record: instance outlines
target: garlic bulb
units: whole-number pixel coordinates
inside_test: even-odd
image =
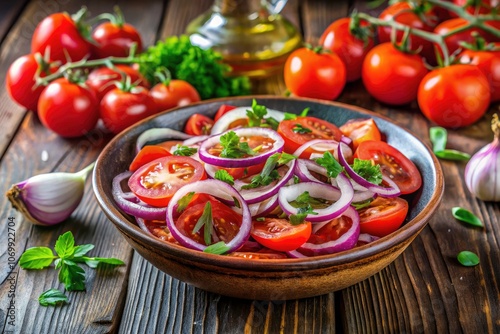
[[[75,173],[51,173],[36,175],[26,180],[13,185],[6,194],[13,207],[22,213],[26,219],[38,225],[54,225],[63,221],[69,217],[79,204],[84,194],[84,186],[87,175],[92,171],[94,164],[91,164],[79,172]]]
[[[494,138],[493,142],[487,145],[473,155],[467,164],[465,171],[465,178],[466,184],[470,192],[478,198],[484,201],[491,201],[500,202],[500,122],[497,114],[494,114],[492,121],[492,129],[494,133]]]

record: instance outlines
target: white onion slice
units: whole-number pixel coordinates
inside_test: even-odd
[[[147,130],[140,134],[136,141],[136,153],[140,151],[143,146],[152,141],[165,140],[175,139],[176,140],[185,140],[192,137],[192,136],[180,131],[175,130],[168,128],[152,128]]]
[[[338,153],[337,151],[339,146],[339,142],[335,140],[331,139],[316,139],[307,142],[299,147],[293,154],[299,158],[309,147],[315,151],[314,156],[312,153],[310,157],[302,157],[305,158],[313,158],[322,156],[326,152],[332,152],[333,156],[338,160]],[[353,154],[352,150],[349,146],[345,145],[342,148],[345,157],[349,157]]]

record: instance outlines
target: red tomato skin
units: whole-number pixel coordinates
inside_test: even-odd
[[[251,236],[260,244],[270,249],[283,252],[295,250],[305,243],[311,235],[312,229],[310,222],[305,222],[298,225],[293,225],[285,219],[268,218],[263,221],[254,221],[252,224]]]
[[[409,209],[407,201],[401,198],[392,198],[390,199],[379,197],[371,203],[369,207],[360,210],[360,232],[380,237],[383,237],[397,230],[401,226],[405,219]],[[377,213],[372,214],[369,210],[373,210]]]
[[[353,119],[348,121],[340,127],[340,129],[344,135],[352,139],[353,141],[352,145],[354,150],[358,147],[360,143],[369,140],[373,140],[378,141],[382,140],[382,135],[375,122],[372,118],[367,119]]]
[[[86,79],[86,84],[96,92],[99,101],[109,92],[118,87],[112,82],[119,82],[124,80],[124,76],[129,76],[132,83],[149,89],[149,84],[145,78],[135,69],[129,66],[123,65],[115,65],[115,68],[102,67],[92,70]]]
[[[500,51],[482,51],[464,50],[459,56],[459,62],[463,64],[469,64],[477,66],[481,71],[487,78],[489,82],[490,86],[491,100],[493,102],[500,101]],[[500,43],[497,43],[497,47],[500,47]]]
[[[92,90],[71,82],[64,78],[60,78],[50,83],[43,91],[40,96],[38,103],[38,116],[43,125],[63,137],[79,137],[84,135],[95,127],[99,117],[97,98]]]
[[[106,94],[101,101],[100,106],[100,114],[106,128],[115,134],[120,132],[141,120],[157,113],[157,108],[155,102],[144,87],[137,86],[130,92],[125,92],[119,89],[114,89]]]
[[[104,58],[112,56],[119,57],[127,57],[130,53],[130,49],[133,43],[137,44],[136,53],[142,53],[142,39],[136,28],[129,24],[125,23],[121,26],[110,22],[105,22],[96,27],[92,34],[92,38],[97,42],[98,46],[93,46],[92,51],[95,58]]]
[[[411,102],[416,99],[419,84],[422,79],[428,72],[421,57],[417,55],[406,54],[398,50],[390,43],[384,43],[376,46],[369,51],[363,63],[362,72],[362,79],[365,87],[371,96],[384,103],[392,105],[403,105]]]
[[[195,102],[199,102],[201,99],[196,89],[189,83],[183,80],[171,80],[168,86],[162,83],[158,83],[150,90],[150,94],[153,98],[160,111],[167,110],[173,108],[187,105]]]
[[[368,51],[374,46],[374,42],[372,38],[368,38],[366,45],[364,41],[357,38],[351,34],[349,27],[351,20],[350,18],[342,18],[333,22],[323,33],[319,42],[326,50],[336,53],[343,62],[346,67],[346,78],[347,82],[351,82],[357,80],[361,77],[361,70],[363,61]],[[362,26],[367,24],[362,22]]]
[[[412,9],[411,5],[405,2],[399,2],[389,6],[380,14],[379,18],[383,20],[389,21],[393,20],[404,25],[421,30],[432,32],[437,23],[430,19],[430,22],[425,22],[415,13],[411,11]],[[420,55],[425,58],[428,62],[433,64],[435,60],[434,48],[432,42],[426,40],[417,36],[410,35],[411,41],[411,49],[414,51],[421,47]],[[379,43],[391,42],[391,32],[392,28],[390,27],[378,26],[378,33]],[[401,41],[404,34],[404,31],[397,31],[397,42]],[[427,19],[435,15],[432,11],[426,15]]]
[[[201,114],[194,114],[190,116],[186,123],[184,130],[185,133],[196,136],[202,135],[206,135],[210,134],[210,131],[214,123],[212,119],[205,115]]]
[[[422,81],[419,87],[418,96],[418,104],[423,114],[431,121],[446,128],[458,128],[467,126],[476,122],[484,115],[488,108],[491,95],[488,80],[478,67],[471,65],[466,65],[460,64],[434,70],[427,74]],[[470,92],[474,92],[473,96]]]
[[[216,113],[214,117],[214,121],[216,121],[225,114],[232,110],[236,108],[235,106],[227,105],[221,105]]]
[[[452,35],[445,38],[445,43],[448,49],[449,55],[453,54],[456,51],[461,47],[459,43],[464,42],[474,44],[474,38],[471,34],[476,31],[481,37],[486,38],[487,34],[483,31],[477,28],[470,28],[460,32]],[[444,35],[450,31],[461,27],[469,23],[468,21],[462,18],[455,18],[443,22],[438,25],[434,30],[434,32],[440,35]],[[438,45],[435,45],[436,49],[442,56],[442,51]]]
[[[294,51],[287,59],[285,64],[284,77],[286,86],[290,92],[297,96],[328,100],[334,100],[340,95],[346,83],[346,69],[344,64],[337,54],[327,53],[317,53],[306,48],[301,48]]]
[[[38,64],[33,54],[29,54],[16,59],[10,66],[6,75],[6,88],[9,95],[12,99],[25,108],[35,112],[37,111],[37,106],[39,97],[45,87],[42,85],[36,88],[35,87],[36,82],[34,79],[36,73],[38,69]],[[39,74],[43,77],[49,73],[43,71]],[[51,68],[50,72],[54,72],[56,70]]]
[[[31,49],[32,53],[40,52],[43,56],[47,48],[50,48],[50,59],[54,61],[58,60],[65,64],[68,60],[66,54],[67,53],[71,61],[78,61],[90,55],[90,43],[83,38],[71,17],[65,13],[55,13],[42,20],[37,26],[32,36]]]
[[[155,145],[147,145],[142,148],[135,157],[129,167],[129,171],[133,172],[145,164],[157,159],[168,156],[172,155],[169,150],[161,146]]]
[[[499,6],[500,2],[497,0],[482,0],[480,6],[469,5],[466,9],[471,14],[486,14],[491,13],[492,9]],[[458,6],[464,7],[467,5],[468,1],[466,0],[453,0],[453,3]],[[451,17],[456,17],[458,16],[454,13],[450,13]]]

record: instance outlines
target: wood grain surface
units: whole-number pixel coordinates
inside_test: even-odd
[[[500,327],[500,217],[500,205],[476,200],[466,189],[463,177],[465,163],[442,161],[446,185],[444,198],[441,206],[428,225],[405,252],[392,264],[374,276],[345,290],[314,298],[282,302],[237,300],[205,292],[174,279],[159,271],[133,251],[100,210],[92,194],[91,185],[87,182],[83,201],[69,220],[57,226],[45,228],[32,226],[13,210],[5,197],[0,197],[0,331],[22,333],[261,333],[444,333],[500,333]],[[3,82],[8,66],[18,57],[30,51],[30,37],[37,23],[50,13],[61,11],[76,12],[84,3],[93,14],[112,10],[114,4],[119,4],[127,20],[138,28],[147,46],[172,34],[181,34],[189,21],[210,7],[212,0],[145,0],[111,1],[27,0],[0,3],[0,76]],[[84,138],[71,140],[62,139],[43,127],[35,115],[15,105],[2,87],[0,91],[0,181],[5,192],[10,185],[39,173],[55,171],[73,172],[81,169],[93,161],[111,137],[100,127]],[[49,288],[63,289],[53,268],[39,271],[9,270],[7,247],[7,217],[14,217],[16,222],[16,259],[28,246],[53,246],[58,236],[69,229],[75,235],[77,244],[92,243],[96,245],[91,254],[123,259],[128,265],[112,270],[94,270],[86,268],[86,292],[68,292],[69,304],[62,307],[40,307],[37,296]],[[301,28],[305,40],[314,43],[333,20],[347,15],[355,9],[377,15],[383,8],[369,9],[365,1],[293,0],[287,4],[285,15]],[[389,117],[412,132],[429,146],[428,130],[431,125],[419,112],[416,103],[400,108],[383,105],[369,96],[359,81],[347,85],[339,101],[363,107]],[[498,110],[498,103],[476,124],[463,130],[449,131],[449,147],[473,154],[491,140],[489,121],[493,112]],[[484,228],[471,228],[453,219],[450,209],[455,206],[461,206],[475,212],[484,222]],[[285,87],[281,76],[254,82],[255,93],[284,94]],[[16,327],[9,326],[7,314],[11,275],[16,277]],[[457,253],[465,249],[475,252],[482,261],[477,267],[462,267],[456,260]],[[44,150],[49,159],[41,159]]]

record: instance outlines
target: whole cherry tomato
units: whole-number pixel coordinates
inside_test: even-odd
[[[358,38],[351,33],[350,30],[351,18],[342,18],[333,22],[323,33],[319,42],[323,47],[324,49],[329,50],[337,54],[344,63],[346,67],[347,73],[346,77],[348,82],[355,81],[361,77],[361,71],[362,63],[368,51],[373,47],[374,43],[372,38],[368,37],[366,41]],[[368,25],[364,21],[361,25],[361,29]]]
[[[363,63],[362,72],[362,79],[365,87],[370,94],[378,100],[385,103],[393,105],[401,105],[406,104],[412,101],[417,97],[417,93],[420,81],[428,72],[422,59],[420,56],[401,52],[389,42],[387,43],[379,44],[369,51]]]
[[[491,94],[488,81],[486,77],[477,66],[460,64],[437,69],[432,71],[426,75],[419,86],[418,95],[418,103],[421,110],[426,117],[438,125],[448,128],[457,128],[467,126],[474,123],[484,115],[488,108]]]
[[[92,33],[92,38],[96,41],[97,46],[93,47],[93,55],[97,58],[103,58],[111,56],[120,57],[125,57],[129,55],[133,43],[136,43],[136,52],[138,53],[142,52],[142,40],[140,35],[134,26],[124,22],[122,15],[117,15],[115,20],[111,22],[106,22],[98,25]]]
[[[142,86],[149,89],[149,85],[145,78],[140,73],[140,72],[132,67],[125,65],[115,65],[114,68],[103,67],[95,69],[89,73],[86,84],[96,92],[99,101],[110,91],[118,87],[115,83],[123,81],[126,76],[129,76],[132,84]]]
[[[154,114],[158,111],[153,99],[145,88],[140,86],[137,86],[132,88],[123,90],[119,88],[116,88],[106,94],[100,102],[100,114],[106,128],[115,134],[120,132],[139,121]]]
[[[388,21],[394,20],[396,22],[409,26],[409,27],[431,32],[437,24],[437,21],[435,15],[432,11],[417,15],[419,8],[414,8],[406,2],[399,2],[389,6],[380,14],[379,18]],[[429,63],[433,63],[435,59],[433,43],[418,36],[410,35],[411,45],[411,50],[415,51],[421,48],[420,55],[426,59]],[[391,34],[392,28],[388,26],[378,26],[378,34],[379,42],[382,43],[391,41]],[[398,31],[396,36],[399,43],[402,39],[403,35],[403,31]]]
[[[95,127],[99,117],[98,101],[93,90],[86,87],[69,81],[65,78],[60,78],[50,83],[43,91],[40,96],[38,103],[38,115],[40,120],[45,126],[61,136],[66,137],[78,137],[84,135]]]
[[[41,66],[39,74],[41,78],[55,71],[55,69],[48,64],[39,64],[33,54],[29,54],[16,59],[9,68],[6,75],[6,88],[11,98],[23,107],[36,112],[39,97],[46,86],[41,85],[36,87],[35,75]]]
[[[32,36],[31,49],[32,53],[40,52],[43,56],[48,48],[50,51],[50,60],[58,60],[64,63],[69,60],[74,61],[80,60],[90,55],[90,43],[83,38],[79,29],[84,29],[84,27],[80,27],[80,23],[72,19],[72,17],[65,13],[55,13],[42,20],[37,26]]]
[[[183,80],[170,80],[167,84],[161,83],[156,84],[151,90],[150,93],[159,109],[161,111],[173,108],[175,107],[187,105],[191,103],[201,101],[200,97],[196,89],[189,83]]]
[[[477,32],[481,36],[485,38],[487,34],[483,31],[477,28],[470,28],[453,34],[445,38],[445,43],[447,47],[448,51],[450,55],[452,54],[460,48],[461,48],[460,44],[461,42],[470,43],[474,43],[475,39],[472,33]],[[452,30],[459,29],[464,26],[468,24],[468,21],[462,18],[454,18],[441,23],[435,28],[434,32],[440,35],[445,35]],[[442,54],[441,49],[436,44],[436,49]]]
[[[499,0],[482,0],[478,4],[476,0],[476,4],[471,4],[470,5],[471,1],[465,0],[453,0],[454,4],[462,7],[466,7],[467,11],[472,14],[486,14],[491,13],[491,12],[493,8],[497,8],[500,4]],[[452,18],[453,17],[457,17],[456,13],[451,13]]]
[[[346,68],[340,57],[333,53],[322,53],[320,49],[318,51],[305,48],[299,48],[290,55],[285,63],[284,78],[286,86],[290,92],[297,96],[329,100],[334,100],[340,95],[346,83]]]
[[[205,115],[201,114],[193,114],[188,119],[184,128],[184,132],[191,135],[197,136],[202,135],[206,135],[210,134],[210,131],[214,124],[214,120]]]
[[[459,62],[465,64],[469,64],[476,65],[488,79],[490,85],[491,97],[491,101],[500,101],[500,51],[482,51],[464,50],[459,56]],[[500,47],[500,43],[497,43],[497,47]]]

